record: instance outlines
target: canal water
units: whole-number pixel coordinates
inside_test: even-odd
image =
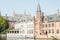
[[[8,39],[4,38],[0,38],[0,40],[48,40],[43,38],[41,39],[28,39],[27,37],[27,39],[15,38],[10,38]],[[47,39],[50,40],[56,40],[54,39]]]

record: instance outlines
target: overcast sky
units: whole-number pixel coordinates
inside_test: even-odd
[[[46,15],[51,14],[53,14],[57,12],[57,9],[60,9],[60,0],[0,0],[0,10],[2,14],[3,15],[8,14],[9,15],[13,15],[13,11],[14,11],[18,14],[20,14],[24,13],[25,10],[27,14],[37,15],[36,14],[36,12],[38,3],[39,1],[41,9]]]

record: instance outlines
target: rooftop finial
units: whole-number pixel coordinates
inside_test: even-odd
[[[59,13],[59,9],[57,9],[58,14]]]

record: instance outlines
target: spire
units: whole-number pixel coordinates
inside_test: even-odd
[[[41,10],[39,2],[38,1],[37,11],[41,12]]]

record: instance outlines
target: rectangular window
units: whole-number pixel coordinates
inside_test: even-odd
[[[57,35],[59,32],[59,30],[57,30]]]
[[[44,24],[41,26],[44,27]]]
[[[46,26],[47,28],[47,23]]]
[[[54,29],[52,29],[52,33],[54,33]]]
[[[16,31],[15,32],[16,34]]]
[[[50,23],[49,26],[50,28]]]
[[[54,27],[54,23],[52,23],[52,27]]]
[[[49,33],[51,33],[51,30],[49,28]]]
[[[44,30],[41,31],[44,33]]]

